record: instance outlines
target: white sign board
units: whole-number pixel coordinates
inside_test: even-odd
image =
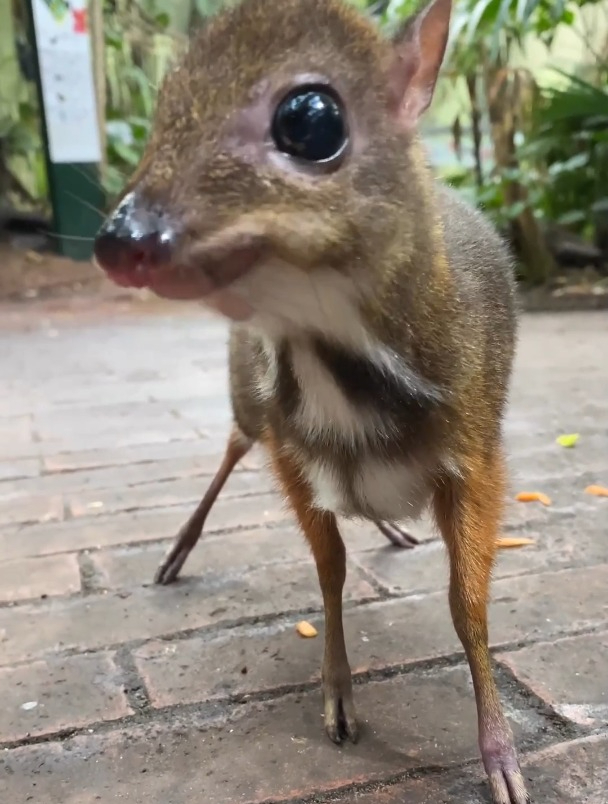
[[[101,151],[93,73],[91,45],[89,32],[87,0],[32,0],[32,4],[41,77],[44,111],[49,142],[50,159],[54,163],[100,163]]]

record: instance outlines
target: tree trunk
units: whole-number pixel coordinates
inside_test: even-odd
[[[501,174],[506,170],[519,167],[515,144],[515,124],[514,111],[517,107],[518,100],[512,92],[513,84],[506,68],[486,68],[485,81],[496,171]],[[511,227],[514,246],[525,267],[525,278],[533,284],[546,283],[555,271],[555,262],[531,208],[526,206],[512,221]],[[510,180],[505,183],[505,202],[508,207],[512,207],[516,204],[525,204],[527,200],[527,189],[517,180]]]
[[[93,70],[100,141],[102,154],[100,167],[101,175],[105,175],[107,160],[106,113],[107,98],[106,79],[105,44],[103,9],[103,0],[91,0],[89,4],[92,52],[93,56]]]
[[[477,80],[477,76],[475,72],[465,76],[469,97],[471,112],[471,121],[473,140],[474,155],[475,175],[477,187],[480,190],[483,186],[484,175],[483,174],[483,164],[481,152],[482,144],[482,136],[481,123],[482,115],[479,106]]]
[[[16,50],[12,8],[12,0],[0,0],[0,71],[1,79],[0,102],[0,138],[3,132],[8,132],[19,119],[20,76],[18,59]],[[0,204],[6,200],[11,181],[11,176],[8,161],[8,151],[4,143],[0,140]]]

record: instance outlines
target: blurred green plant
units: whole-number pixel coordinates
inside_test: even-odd
[[[32,210],[44,211],[48,209],[48,188],[45,163],[39,126],[40,118],[35,97],[27,95],[16,104],[17,115],[16,119],[0,124],[0,198],[7,207],[12,205]]]
[[[157,87],[172,59],[185,43],[185,34],[190,22],[191,2],[181,3],[176,0],[172,3],[155,0],[105,0],[103,6],[105,73],[105,111],[106,161],[103,171],[103,185],[110,196],[117,194],[140,159],[149,134]]]
[[[19,10],[11,0],[0,0],[0,97],[0,203],[5,206],[19,206],[31,209],[45,207],[47,192],[46,172],[42,150],[35,90],[32,85],[23,80],[20,68],[20,53],[18,47],[23,42]]]
[[[538,211],[546,219],[568,227],[580,235],[590,237],[600,249],[608,253],[608,83],[605,77],[598,86],[581,77],[560,72],[567,82],[564,86],[545,88],[535,114],[536,127],[521,150],[522,159],[544,167],[539,172],[539,185],[541,189],[538,201]]]
[[[452,123],[453,145],[461,165],[446,176],[455,185],[472,194],[509,235],[520,258],[522,275],[531,282],[544,282],[552,276],[556,266],[545,236],[545,222],[552,221],[588,236],[604,219],[606,176],[606,129],[605,112],[608,51],[595,57],[587,82],[577,75],[565,76],[566,86],[552,87],[540,86],[534,74],[522,65],[529,43],[540,40],[550,51],[560,31],[578,25],[583,7],[603,4],[605,0],[456,0],[445,74],[453,89],[463,90],[464,104]],[[410,14],[416,3],[411,0],[391,0],[382,19],[387,25]]]

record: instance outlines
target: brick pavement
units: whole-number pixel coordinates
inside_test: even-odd
[[[413,552],[396,552],[371,527],[345,526],[350,558],[345,621],[363,738],[357,746],[332,747],[322,731],[319,673],[322,640],[298,638],[294,624],[304,616],[322,629],[321,604],[313,562],[256,454],[235,473],[209,521],[209,536],[192,555],[182,582],[164,589],[149,585],[157,561],[201,494],[220,457],[229,420],[226,392],[225,327],[191,308],[163,306],[152,311],[121,305],[86,311],[32,305],[3,310],[0,395],[0,773],[1,799],[19,804],[84,804],[122,801],[173,804],[331,801],[361,804],[475,804],[488,800],[477,754],[474,701],[468,672],[449,618],[444,550],[427,520],[417,526],[424,543]],[[516,734],[535,801],[545,804],[605,804],[608,782],[608,501],[583,494],[587,484],[608,484],[608,313],[525,316],[507,432],[513,478],[505,532],[534,537],[535,546],[501,553],[493,589],[491,632],[500,689]],[[554,500],[551,507],[513,502],[514,491],[542,490]],[[579,431],[580,443],[569,451],[555,445],[556,435]]]

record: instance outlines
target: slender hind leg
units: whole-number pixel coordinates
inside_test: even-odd
[[[254,442],[243,434],[235,424],[230,435],[222,462],[203,498],[192,515],[180,530],[169,551],[158,568],[154,578],[154,583],[165,585],[171,583],[176,579],[186,560],[201,536],[206,519],[218,496],[236,465],[250,450]]]
[[[394,523],[379,521],[375,521],[374,523],[380,531],[394,546],[406,549],[411,549],[419,544],[419,541],[406,530]]]

